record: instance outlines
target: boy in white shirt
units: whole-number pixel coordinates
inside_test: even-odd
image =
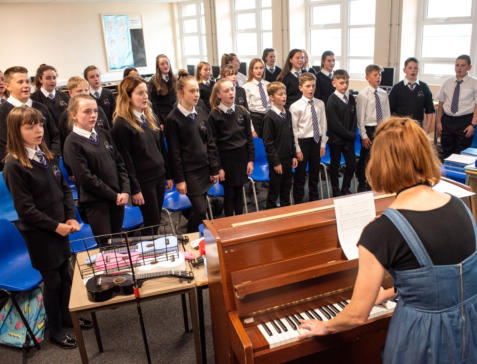
[[[378,65],[372,64],[367,66],[365,70],[368,86],[359,93],[357,97],[357,111],[358,127],[361,140],[361,145],[360,156],[357,168],[357,175],[359,184],[358,188],[358,192],[362,192],[371,189],[366,181],[365,172],[366,166],[369,160],[369,155],[376,127],[382,122],[390,117],[390,107],[387,93],[379,87],[381,80],[381,76],[382,68]]]
[[[295,203],[299,203],[303,202],[306,171],[307,163],[309,168],[309,177],[308,181],[309,197],[309,201],[318,200],[318,185],[320,166],[320,161],[326,150],[326,144],[328,137],[326,136],[327,124],[324,104],[321,100],[314,98],[314,94],[316,85],[316,77],[312,74],[307,72],[302,74],[299,78],[299,88],[302,93],[302,97],[290,106],[290,111],[292,118],[292,123],[298,162],[294,177],[293,194]]]

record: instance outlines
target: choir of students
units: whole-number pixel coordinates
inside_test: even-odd
[[[349,92],[349,75],[344,69],[334,70],[335,60],[332,50],[322,53],[320,72],[307,67],[306,51],[299,49],[290,50],[282,70],[277,66],[274,49],[265,49],[262,58],[255,58],[249,63],[248,80],[238,71],[240,62],[234,53],[222,55],[221,80],[212,79],[210,63],[200,62],[195,76],[174,74],[168,57],[162,54],[156,57],[156,72],[148,83],[132,68],[128,68],[118,88],[118,97],[101,85],[100,70],[95,66],[89,66],[83,71],[84,78],[72,77],[68,82],[68,95],[56,89],[56,67],[42,64],[35,77],[36,92],[30,96],[31,85],[27,69],[16,65],[0,73],[0,157],[5,179],[10,190],[19,216],[19,227],[27,243],[33,264],[42,272],[45,283],[45,303],[50,324],[52,341],[63,347],[75,347],[75,339],[65,335],[62,326],[71,324],[63,315],[65,298],[69,295],[65,262],[68,255],[67,236],[78,229],[70,193],[57,166],[61,154],[79,189],[79,205],[82,215],[90,224],[95,235],[109,234],[121,231],[125,205],[130,202],[140,207],[146,227],[159,224],[165,189],[176,186],[178,192],[188,196],[193,206],[186,231],[193,232],[206,216],[206,192],[217,181],[224,185],[224,207],[226,216],[243,213],[242,188],[254,170],[254,136],[263,138],[269,165],[270,181],[266,207],[289,206],[292,184],[294,204],[304,201],[306,174],[310,201],[318,199],[320,163],[328,145],[331,160],[330,171],[333,196],[349,194],[352,177],[356,172],[359,182],[358,192],[369,189],[365,173],[377,127],[392,114],[399,116],[411,115],[426,130],[431,125],[434,110],[430,88],[418,78],[418,60],[411,57],[404,64],[405,79],[394,86],[389,96],[380,86],[382,67],[372,64],[365,68],[367,85],[356,98]],[[462,54],[455,61],[455,76],[445,81],[439,93],[438,129],[442,131],[442,145],[444,156],[459,152],[470,145],[477,122],[477,80],[467,75],[472,67],[470,57]],[[342,154],[346,165],[342,186],[338,178]],[[356,138],[360,138],[361,148],[357,167],[355,145]],[[37,249],[38,236],[44,243],[45,255]]]

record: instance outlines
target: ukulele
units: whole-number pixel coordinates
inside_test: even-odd
[[[86,285],[89,300],[95,302],[102,302],[110,299],[116,295],[128,295],[133,294],[134,282],[133,277],[131,273],[117,272],[119,273],[104,274],[100,274],[92,277],[87,280]],[[136,278],[139,288],[144,280],[162,277],[175,277],[180,279],[180,281],[185,279],[189,282],[194,278],[193,273],[188,271],[166,271],[162,272],[159,272],[143,274],[136,274]]]

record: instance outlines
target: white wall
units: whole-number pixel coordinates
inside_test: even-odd
[[[0,69],[4,70],[10,66],[22,65],[28,68],[30,75],[34,75],[38,66],[42,63],[51,64],[57,68],[60,80],[64,80],[75,75],[82,75],[84,68],[91,64],[97,65],[103,74],[103,80],[122,78],[122,71],[117,71],[107,74],[107,63],[102,33],[101,14],[142,14],[142,21],[147,62],[147,67],[139,70],[144,73],[155,73],[155,58],[158,54],[163,53],[169,55],[174,68],[175,58],[175,45],[172,26],[173,21],[170,3],[83,3],[79,2],[69,3],[32,3],[0,4],[0,24],[2,24],[3,34],[0,49]]]

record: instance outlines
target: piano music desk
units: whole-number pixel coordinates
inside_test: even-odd
[[[87,291],[85,285],[82,280],[78,264],[75,264],[69,307],[78,346],[83,364],[88,364],[88,358],[82,332],[79,326],[79,317],[86,313],[91,313],[99,352],[103,352],[102,342],[95,312],[106,309],[111,309],[126,304],[136,303],[134,295],[118,295],[104,302],[93,302],[88,299]],[[196,284],[194,280],[189,282],[185,281],[179,282],[178,278],[171,278],[165,277],[145,281],[139,289],[141,302],[150,299],[158,299],[173,295],[189,294],[192,326],[194,333],[194,340],[197,363],[202,363],[202,359],[199,332],[199,320],[197,307]],[[79,263],[83,264],[87,256],[86,252],[80,252],[76,258]],[[95,250],[89,253],[94,254],[99,251]],[[146,330],[147,332],[147,322],[145,322]]]

